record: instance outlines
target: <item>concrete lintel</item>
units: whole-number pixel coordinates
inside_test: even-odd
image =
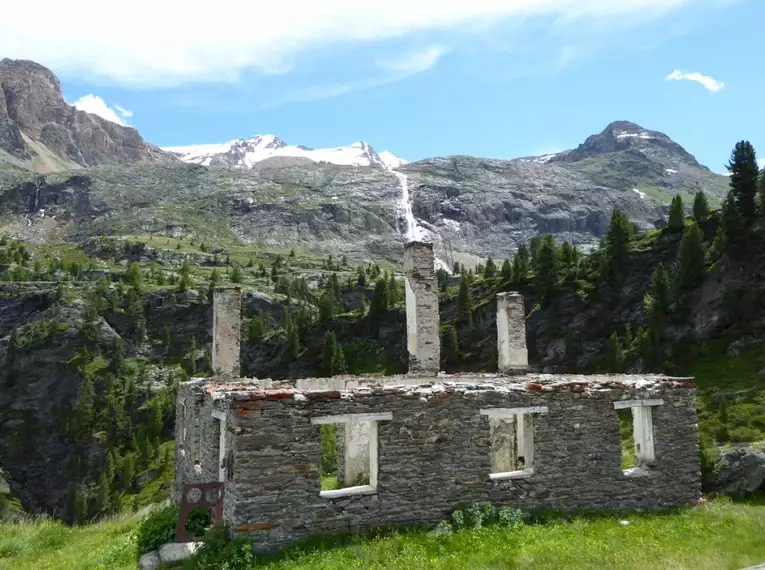
[[[375,486],[369,485],[364,485],[360,486],[349,487],[342,489],[320,491],[320,497],[328,499],[339,498],[348,496],[363,495],[376,494],[377,490]]]
[[[227,417],[225,412],[218,410],[213,410],[212,413],[212,417],[221,421],[225,422]]]
[[[381,413],[352,414],[336,415],[332,415],[316,417],[311,418],[311,423],[315,425],[334,424],[353,422],[378,421],[392,420],[393,416],[392,412],[385,412]]]
[[[533,469],[524,470],[500,473],[492,473],[489,475],[491,480],[495,480],[518,479],[527,478],[535,474]]]
[[[614,402],[614,409],[624,409],[643,406],[657,406],[665,404],[663,399],[645,399],[643,400],[628,400],[618,401]]]
[[[502,417],[507,417],[515,415],[538,413],[548,413],[548,406],[534,406],[532,407],[504,408],[498,408],[480,409],[480,415],[484,415],[491,418]]]

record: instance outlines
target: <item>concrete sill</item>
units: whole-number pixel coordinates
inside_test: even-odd
[[[520,479],[527,478],[533,475],[535,470],[530,469],[529,470],[513,471],[511,472],[493,473],[490,474],[490,479],[493,480]]]
[[[376,494],[376,487],[369,485],[363,485],[361,486],[357,486],[334,490],[320,491],[320,497],[328,499],[339,498],[348,496]]]
[[[653,474],[651,470],[645,467],[633,467],[622,471],[624,476],[630,478],[649,477]]]

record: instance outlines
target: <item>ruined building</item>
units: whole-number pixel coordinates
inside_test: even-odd
[[[435,524],[448,517],[455,507],[481,502],[524,509],[652,509],[684,504],[699,499],[701,493],[695,389],[691,379],[650,375],[557,375],[528,373],[523,296],[504,292],[497,299],[499,374],[440,374],[439,312],[432,246],[416,242],[407,244],[405,256],[407,326],[410,374],[401,376],[311,378],[286,382],[239,378],[240,292],[235,289],[216,290],[214,304],[213,379],[194,379],[181,386],[177,402],[176,501],[184,495],[194,503],[209,488],[193,489],[189,483],[219,483],[211,502],[222,494],[222,517],[236,535],[251,537],[256,550],[278,548],[310,536],[368,529],[377,525]],[[334,424],[339,452],[336,473],[322,473],[322,431]],[[634,448],[623,451],[619,414],[631,414]],[[333,475],[344,488],[322,491],[322,479]],[[621,462],[625,452],[634,453],[635,467],[623,470]]]

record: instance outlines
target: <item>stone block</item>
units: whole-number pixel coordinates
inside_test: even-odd
[[[203,542],[190,542],[186,543],[165,543],[159,550],[159,557],[162,563],[165,564],[182,561],[189,558],[202,546]]]

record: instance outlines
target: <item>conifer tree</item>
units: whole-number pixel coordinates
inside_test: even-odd
[[[454,262],[452,272],[454,275],[458,275],[460,272],[460,266],[459,262]]]
[[[546,234],[543,239],[537,257],[535,281],[538,292],[543,298],[548,298],[555,293],[557,287],[559,268],[559,253],[553,238],[552,234]]]
[[[618,276],[624,271],[627,259],[630,249],[630,240],[633,228],[625,214],[618,209],[613,211],[605,240],[605,251],[607,263],[611,276]]]
[[[334,371],[335,374],[343,374],[347,372],[347,365],[344,351],[339,342],[336,345],[335,353],[333,361]]]
[[[759,202],[760,214],[765,217],[765,164],[762,169],[762,172],[760,176],[759,185]]]
[[[700,283],[704,277],[706,252],[704,246],[702,233],[695,221],[691,221],[686,227],[678,251],[675,266],[675,284],[678,291],[682,293],[688,292]]]
[[[388,311],[389,306],[388,287],[388,283],[383,279],[378,279],[375,285],[374,293],[373,294],[370,309],[370,316],[375,320],[377,320]]]
[[[684,207],[682,198],[679,194],[674,196],[671,202],[669,214],[668,227],[671,231],[681,231],[683,228],[685,216]]]
[[[301,347],[300,346],[299,329],[291,323],[286,332],[287,334],[284,353],[287,360],[296,360],[299,356]]]
[[[616,332],[613,332],[609,339],[608,362],[609,372],[614,373],[618,373],[623,371],[624,361],[624,355],[620,340]]]
[[[364,266],[359,266],[357,270],[357,285],[363,287],[367,286],[366,285],[366,273],[363,267]]]
[[[526,245],[522,243],[519,246],[514,257],[512,271],[513,283],[522,283],[527,280],[530,267],[530,255]]]
[[[457,333],[454,326],[448,326],[444,332],[444,338],[442,343],[445,348],[446,356],[447,360],[454,363],[458,362],[460,354]]]
[[[368,301],[366,296],[362,296],[358,311],[360,319],[367,315],[369,311],[369,301]]]
[[[726,167],[730,173],[729,182],[731,194],[740,214],[746,223],[752,222],[756,215],[756,202],[758,179],[760,174],[754,149],[750,142],[742,140],[736,143],[729,162]]]
[[[390,276],[388,281],[388,285],[389,305],[392,307],[396,305],[399,301],[399,296],[398,283],[395,276],[395,272],[391,270]]]
[[[234,265],[230,277],[231,282],[237,284],[242,283],[243,279],[243,274],[240,266],[238,263]]]
[[[322,363],[323,374],[327,376],[333,376],[335,372],[335,361],[337,350],[336,334],[332,331],[327,331],[324,337],[324,341]]]
[[[503,280],[510,281],[512,278],[512,265],[509,259],[505,259],[501,267],[500,272],[500,276]]]
[[[460,281],[459,290],[457,300],[457,317],[459,322],[465,324],[471,329],[473,325],[473,306],[472,295],[468,284],[468,280],[465,275],[462,275]]]
[[[248,327],[248,339],[251,344],[257,344],[262,340],[264,333],[265,326],[264,325],[264,320],[262,316],[258,314],[250,320]]]
[[[722,206],[720,221],[715,240],[715,249],[718,251],[729,251],[737,253],[741,252],[744,248],[746,233],[746,222],[738,207],[737,207],[733,193],[729,192]]]
[[[496,265],[491,256],[489,256],[486,262],[484,269],[483,274],[485,278],[492,278],[496,275],[497,271]]]
[[[693,209],[693,216],[697,223],[700,224],[704,223],[707,219],[709,215],[709,203],[705,193],[701,190],[696,193],[694,198]]]

